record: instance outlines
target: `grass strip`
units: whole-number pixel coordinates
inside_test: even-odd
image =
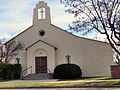
[[[58,81],[67,81],[80,80],[109,80],[113,78],[109,77],[83,77],[81,78],[69,79],[61,79]]]
[[[77,82],[63,83],[8,83],[0,84],[0,87],[34,87],[47,86],[45,87],[50,86],[98,86],[111,85],[120,85],[120,80],[115,80],[117,81],[109,81],[95,82]]]
[[[4,82],[9,81],[11,80],[0,80],[0,82]]]

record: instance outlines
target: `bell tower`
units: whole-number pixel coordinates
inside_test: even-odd
[[[50,12],[50,8],[46,5],[48,4],[43,1],[40,1],[36,6],[34,9],[33,16],[33,25],[37,25],[42,23],[47,24],[51,24],[51,19]]]

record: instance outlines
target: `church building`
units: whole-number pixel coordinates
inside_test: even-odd
[[[25,45],[24,50],[20,51],[16,58],[13,59],[9,62],[14,63],[20,63],[22,66],[22,70],[24,70],[28,68],[31,68],[31,70],[28,69],[24,74],[24,76],[28,75],[29,74],[51,73],[55,72],[54,71],[54,69],[57,65],[69,63],[76,64],[81,67],[82,72],[82,76],[85,77],[105,76],[110,76],[110,66],[113,62],[112,57],[112,50],[109,44],[107,43],[93,40],[84,38],[82,37],[76,36],[52,24],[51,23],[50,9],[48,5],[44,1],[40,1],[36,6],[34,9],[33,14],[33,25],[28,28],[21,33],[11,39],[12,40],[19,41],[23,43]]]

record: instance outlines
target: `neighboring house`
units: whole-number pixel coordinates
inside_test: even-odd
[[[23,70],[32,66],[32,73],[36,74],[41,73],[49,73],[50,71],[53,72],[55,67],[58,65],[68,63],[67,59],[66,61],[66,56],[67,56],[71,57],[69,61],[71,63],[79,65],[81,67],[83,74],[83,76],[88,77],[93,76],[91,77],[100,76],[110,76],[110,66],[113,62],[113,59],[112,50],[109,44],[102,42],[88,39],[76,36],[52,24],[51,25],[50,9],[44,1],[40,1],[36,6],[34,10],[33,21],[33,25],[31,26],[27,29],[10,40],[12,40],[21,41],[25,46],[25,48],[22,52],[21,50],[19,54],[16,58],[18,59],[16,59],[11,60],[11,63],[17,63],[19,62],[22,66],[22,70]],[[29,69],[26,73],[26,75],[31,73]]]

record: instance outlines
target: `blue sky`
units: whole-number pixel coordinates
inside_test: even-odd
[[[0,0],[0,37],[12,38],[14,36],[21,32],[27,28],[32,25],[33,14],[33,10],[36,5],[40,0]],[[69,28],[67,27],[69,23],[71,23],[73,19],[73,15],[72,15],[65,13],[65,9],[64,5],[61,4],[59,0],[43,0],[49,4],[47,5],[51,8],[51,12],[52,24],[54,24],[64,29],[65,29]]]
[[[5,38],[9,39],[15,36],[19,33],[26,29],[30,26],[32,25],[33,15],[33,10],[38,2],[42,0],[0,0],[0,38]],[[43,0],[48,3],[48,7],[49,6],[51,10],[51,14],[52,24],[53,24],[60,27],[64,29],[68,29],[68,24],[72,23],[73,19],[74,21],[74,16],[70,14],[66,13],[65,12],[66,8],[63,6],[66,6],[62,4],[61,5],[60,0]],[[88,36],[89,38],[93,38],[93,36]]]

